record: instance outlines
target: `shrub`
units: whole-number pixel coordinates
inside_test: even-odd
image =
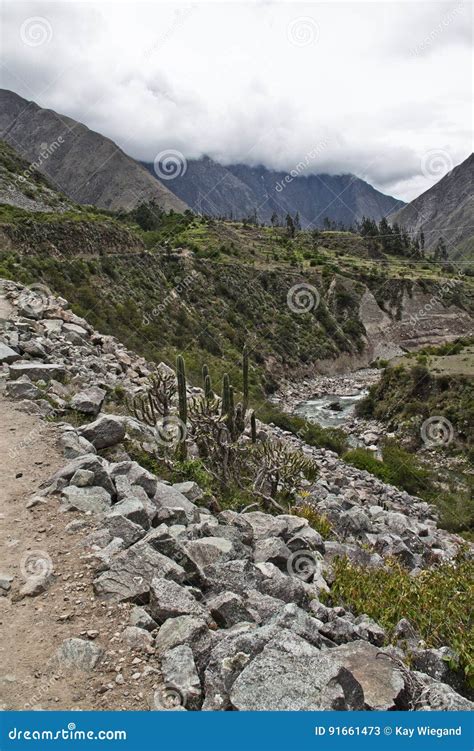
[[[400,618],[407,618],[429,647],[450,646],[457,655],[457,666],[463,670],[467,684],[474,687],[474,622],[472,618],[472,603],[474,599],[474,562],[465,552],[460,552],[455,562],[444,562],[436,568],[425,570],[414,577],[396,561],[390,560],[386,567],[377,569],[355,566],[347,558],[334,560],[334,580],[330,594],[326,597],[334,605],[342,605],[351,609],[356,615],[367,614],[381,624],[388,631],[390,638]]]
[[[294,508],[292,512],[295,515],[303,518],[307,520],[310,526],[318,532],[324,540],[329,539],[332,533],[332,528],[330,523],[326,516],[318,512],[309,504],[304,504]]]

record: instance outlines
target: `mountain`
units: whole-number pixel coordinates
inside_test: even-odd
[[[474,258],[474,154],[471,154],[467,159],[442,178],[439,182],[390,217],[391,222],[397,222],[410,231],[416,233],[423,231],[425,238],[425,248],[433,249],[442,236],[446,242],[450,258]]]
[[[351,174],[335,175],[322,174],[305,176],[270,170],[262,166],[252,167],[241,164],[224,166],[207,157],[188,161],[185,173],[174,178],[171,185],[173,192],[189,205],[195,211],[213,216],[226,216],[240,219],[252,215],[255,210],[259,221],[269,223],[274,212],[283,222],[287,213],[295,215],[298,211],[303,228],[323,226],[324,217],[347,226],[367,216],[378,220],[403,206],[403,202],[381,193],[363,180]],[[149,171],[155,175],[154,164],[145,164]]]
[[[50,110],[44,109],[9,90],[0,89],[0,136],[43,174],[59,190],[77,203],[91,204],[108,209],[130,209],[142,200],[155,200],[163,209],[181,211],[187,209],[186,205],[165,186],[153,179],[144,167],[128,156],[111,140],[91,130],[81,123]]]

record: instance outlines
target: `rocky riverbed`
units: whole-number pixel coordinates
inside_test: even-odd
[[[90,584],[85,571],[83,589],[91,610],[107,611],[107,623],[115,623],[113,632],[99,619],[77,623],[69,614],[57,644],[52,639],[40,655],[48,682],[48,659],[67,677],[73,671],[100,678],[97,689],[103,707],[118,705],[112,696],[121,691],[120,705],[128,707],[131,692],[152,709],[207,710],[284,710],[474,709],[473,704],[460,693],[460,676],[449,666],[450,647],[428,648],[411,624],[403,617],[392,635],[367,615],[322,603],[322,592],[331,591],[334,557],[347,556],[351,562],[375,569],[385,566],[386,557],[398,559],[415,577],[438,562],[453,560],[464,541],[436,527],[436,511],[424,502],[342,462],[335,453],[306,446],[302,440],[272,426],[258,425],[267,438],[276,438],[311,458],[320,470],[317,480],[306,483],[303,502],[329,519],[332,532],[324,539],[305,519],[295,515],[221,509],[217,497],[211,509],[203,502],[204,492],[194,481],[171,484],[132,460],[128,452],[131,440],[137,442],[144,455],[154,450],[152,429],[126,414],[111,414],[118,388],[132,392],[148,383],[153,366],[69,311],[66,301],[54,298],[39,306],[33,304],[22,287],[6,281],[0,291],[0,366],[7,398],[24,416],[57,421],[47,423],[55,432],[58,454],[54,470],[34,493],[24,499],[25,511],[47,516],[51,536],[56,526],[83,537],[80,548],[87,557]],[[43,544],[38,570],[3,571],[0,595],[13,608],[30,609],[31,621],[57,601],[75,605],[64,583],[63,559],[51,557]],[[23,708],[7,694],[1,698],[5,709]]]

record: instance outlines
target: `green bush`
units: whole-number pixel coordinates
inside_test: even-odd
[[[396,561],[389,561],[387,567],[374,569],[355,566],[347,559],[337,559],[333,562],[334,578],[330,594],[324,598],[334,605],[342,605],[351,609],[356,615],[367,614],[383,626],[391,638],[395,626],[401,618],[407,618],[429,647],[450,646],[458,656],[456,666],[463,670],[467,684],[474,687],[474,621],[472,617],[472,603],[474,599],[474,561],[462,551],[454,563],[445,562],[437,567],[413,576]]]
[[[393,441],[385,441],[382,445],[382,460],[377,459],[373,453],[363,448],[356,448],[345,453],[343,457],[346,462],[361,470],[366,470],[384,482],[391,484],[412,494],[417,495],[422,491],[426,491],[430,486],[429,479],[429,472],[421,466],[416,457],[403,449]]]

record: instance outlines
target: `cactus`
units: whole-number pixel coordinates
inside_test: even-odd
[[[209,370],[207,364],[204,364],[202,367],[202,380],[204,385],[205,385],[207,377],[209,376]]]
[[[204,385],[204,393],[206,400],[211,400],[214,398],[214,394],[212,390],[212,387],[210,375],[206,375]]]
[[[242,365],[243,383],[243,399],[242,408],[243,406],[244,419],[248,408],[249,398],[249,365],[248,350],[245,344],[243,351],[243,361]]]
[[[187,397],[186,380],[185,365],[183,357],[179,355],[176,361],[176,372],[178,391],[179,418],[185,427],[187,423]],[[182,459],[186,458],[187,450],[185,439],[180,442],[180,454]]]
[[[255,417],[255,411],[252,411],[250,419],[251,431],[251,442],[255,444],[257,440],[256,415]]]
[[[221,410],[221,415],[229,415],[231,407],[231,397],[229,376],[226,372],[223,377],[222,399]]]

